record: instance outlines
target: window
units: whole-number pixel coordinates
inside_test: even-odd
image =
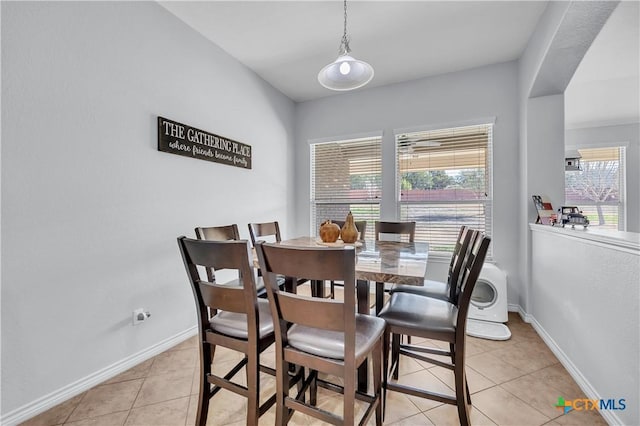
[[[565,171],[565,197],[567,206],[577,206],[590,221],[590,227],[594,227],[618,230],[625,230],[624,211],[624,196],[625,192],[624,181],[625,147],[610,147],[608,148],[591,148],[578,150],[581,156],[580,163],[580,171]]]
[[[396,135],[397,159],[397,185],[400,203],[400,221],[416,221],[416,240],[430,242],[430,251],[434,254],[450,254],[453,250],[460,226],[466,225],[491,235],[492,211],[492,164],[492,124],[478,125],[400,134]]]
[[[356,220],[368,220],[366,239],[373,239],[374,230],[373,221],[380,219],[381,179],[381,137],[363,138],[312,144],[311,149],[311,235],[317,235],[321,222],[327,219],[344,220],[350,210]]]

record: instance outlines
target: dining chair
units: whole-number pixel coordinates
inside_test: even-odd
[[[256,247],[256,241],[277,242],[281,242],[282,238],[278,221],[272,221],[274,222],[254,223],[249,223],[248,226],[253,247]],[[288,289],[289,291],[296,292],[297,286],[306,283],[308,279],[301,278],[296,281],[295,285],[291,282]],[[281,276],[277,278],[283,287],[287,285],[285,277]],[[263,275],[260,268],[258,272],[259,281]],[[313,295],[315,296],[315,287],[312,286]]]
[[[477,231],[471,231],[470,241],[462,268],[460,285],[456,285],[455,301],[451,302],[404,292],[394,292],[389,302],[378,316],[386,321],[384,343],[385,353],[383,362],[385,371],[383,388],[385,393],[390,390],[425,398],[457,406],[460,425],[470,425],[469,410],[471,400],[465,370],[465,354],[466,324],[471,295],[484,262],[490,241],[489,237],[482,235]],[[455,396],[444,395],[397,382],[400,357],[402,355],[452,370],[454,374]],[[400,343],[401,334],[449,343],[449,351],[441,349]],[[451,362],[446,362],[421,355],[426,354],[450,357]],[[391,366],[387,369],[389,345],[391,339]],[[394,380],[389,382],[389,375]]]
[[[231,225],[208,227],[196,227],[194,230],[197,239],[202,240],[217,241],[240,240],[239,231],[236,223]],[[213,281],[213,272],[210,268],[206,268],[206,270],[209,281]]]
[[[365,239],[367,221],[353,221],[359,233],[359,241],[364,241]],[[330,286],[330,291],[329,298],[335,299],[335,286],[343,287],[343,284],[339,282],[331,281]],[[338,225],[341,229],[344,225],[345,221],[337,220],[332,220],[332,222]]]
[[[404,222],[397,222],[379,221],[375,221],[375,240],[377,241],[381,240],[381,234],[407,235],[408,239],[408,242],[414,242],[415,238],[416,221]]]
[[[217,241],[240,240],[239,230],[236,224],[231,225],[210,227],[196,227],[195,232],[197,239],[202,240]],[[257,296],[261,298],[266,298],[266,291],[262,277],[258,274],[255,281],[256,284]],[[240,285],[240,279],[226,282],[226,285]],[[210,282],[212,279],[212,273],[211,268],[206,268],[207,275]],[[284,279],[282,279],[280,284],[284,284]]]
[[[425,280],[423,286],[396,285],[389,293],[402,292],[411,293],[427,297],[431,297],[443,300],[453,301],[455,296],[455,286],[450,283],[458,283],[459,276],[465,257],[470,238],[469,228],[463,224],[460,229],[452,255],[448,270],[447,281],[445,282],[430,280]]]
[[[355,267],[356,255],[354,247],[296,247],[265,243],[258,243],[256,247],[261,268],[264,275],[275,327],[277,384],[276,425],[286,425],[295,411],[314,417],[324,422],[339,425],[355,425],[355,399],[364,401],[368,405],[359,424],[366,424],[375,411],[375,425],[382,425],[381,377],[382,373],[382,341],[385,324],[380,318],[356,313],[356,288]],[[303,276],[313,280],[339,280],[344,282],[345,292],[343,301],[301,296],[281,291],[276,282],[277,274],[295,277]],[[317,407],[317,385],[343,394],[343,408],[342,417]],[[285,386],[290,363],[309,369],[302,391],[294,397],[290,396]],[[357,391],[356,372],[360,365],[367,362],[367,356],[372,356],[373,374],[373,390],[371,394]],[[344,384],[332,383],[320,378],[318,372],[340,377]],[[308,388],[309,392],[308,402],[303,398]]]
[[[277,220],[272,222],[258,223],[249,223],[248,226],[251,240],[254,248],[258,239],[268,241],[281,242],[281,234],[279,224]]]
[[[377,221],[375,223],[375,241],[381,241],[381,234],[390,235],[398,235],[402,239],[404,235],[409,242],[414,242],[415,236],[416,222],[413,221],[409,222],[399,222]],[[383,305],[384,292],[389,293],[391,290],[384,290],[384,282],[376,282],[376,310]]]
[[[198,404],[196,424],[202,426],[206,424],[210,399],[222,389],[244,396],[248,399],[246,421],[247,425],[256,425],[259,417],[275,403],[275,394],[260,406],[260,371],[275,375],[275,370],[259,365],[260,354],[275,341],[274,327],[268,300],[257,298],[249,245],[246,240],[236,241],[216,241],[196,240],[181,236],[177,240],[196,304],[198,319],[200,372],[199,379]],[[218,345],[244,354],[243,359],[224,375],[212,374],[212,364],[215,360],[215,350]],[[215,272],[228,269],[238,271],[242,286],[222,285],[216,281]],[[198,266],[209,268],[213,275],[211,282],[201,281]],[[246,387],[232,378],[244,368],[246,369]],[[291,385],[303,376],[300,370],[294,377],[287,376],[287,385]],[[209,309],[216,315],[209,317]]]

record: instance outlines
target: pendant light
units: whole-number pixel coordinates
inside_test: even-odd
[[[358,60],[350,55],[349,38],[347,35],[347,2],[344,0],[344,30],[339,49],[339,55],[337,59],[323,68],[318,75],[318,80],[321,85],[329,89],[339,91],[346,91],[355,89],[365,85],[374,77],[374,71],[371,65],[363,61]]]

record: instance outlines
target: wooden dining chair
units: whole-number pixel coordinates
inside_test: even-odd
[[[223,388],[248,398],[246,421],[247,425],[256,425],[259,417],[275,403],[275,394],[260,406],[260,371],[275,374],[275,370],[259,365],[259,355],[275,341],[274,327],[268,300],[257,298],[249,245],[246,240],[236,241],[208,241],[191,239],[183,236],[178,238],[178,243],[196,304],[198,321],[200,367],[198,401],[196,424],[202,426],[206,424],[210,399]],[[224,375],[216,375],[212,373],[212,362],[215,362],[215,350],[218,345],[240,352],[244,355],[243,359]],[[237,270],[241,280],[241,286],[222,285],[216,281],[215,272],[226,269]],[[197,266],[211,269],[213,274],[211,282],[201,281]],[[246,370],[246,386],[232,379],[244,366]],[[286,387],[302,377],[302,372],[298,372],[292,379],[287,375]],[[209,317],[209,309],[216,315]]]
[[[405,238],[409,242],[414,242],[415,236],[416,222],[399,222],[377,221],[375,223],[375,241],[381,241],[381,234],[386,234],[398,235],[401,239]],[[389,294],[390,290],[384,290],[384,282],[376,282],[376,311],[383,305],[383,299],[385,291]]]
[[[195,227],[195,233],[198,240],[218,241],[240,240],[239,230],[236,224],[231,225],[208,227]],[[266,298],[266,291],[262,277],[258,274],[255,281],[257,293],[257,296],[261,298]],[[240,279],[232,281],[228,281],[226,285],[240,285]],[[212,279],[212,273],[211,268],[207,268],[207,275],[210,282]],[[284,279],[280,281],[284,284]]]
[[[455,301],[451,302],[404,292],[394,292],[389,302],[378,316],[386,321],[384,369],[385,373],[384,380],[385,397],[388,390],[399,392],[457,406],[460,425],[470,425],[469,408],[471,400],[465,372],[465,354],[466,324],[471,295],[483,264],[490,242],[490,238],[482,235],[477,231],[471,231],[470,240],[462,269],[460,285],[456,287]],[[452,370],[454,374],[455,392],[454,396],[435,393],[397,382],[400,356],[406,356]],[[415,336],[433,341],[441,341],[449,343],[449,351],[441,349],[400,343],[401,335]],[[424,355],[426,354],[450,357],[451,363],[437,360]],[[387,369],[389,345],[391,339],[391,366]],[[389,382],[389,375],[394,380]]]
[[[460,229],[452,255],[448,270],[447,281],[444,282],[431,280],[425,280],[423,286],[396,285],[389,293],[400,292],[407,292],[427,297],[431,297],[443,300],[452,301],[454,300],[456,288],[454,284],[458,283],[461,269],[465,259],[470,238],[469,228],[463,225]]]
[[[258,223],[249,223],[248,226],[251,240],[254,247],[255,247],[257,241],[262,240],[272,242],[281,242],[281,234],[279,224],[276,220],[272,222]]]
[[[367,221],[353,221],[359,233],[359,241],[364,241],[365,239]],[[335,299],[335,286],[343,287],[342,283],[333,281],[331,281],[330,286],[330,291],[329,298]],[[332,222],[338,225],[341,229],[344,225],[345,221],[337,220],[332,220]]]
[[[274,242],[281,242],[282,238],[278,221],[272,221],[274,222],[256,223],[249,223],[248,226],[253,247],[255,247],[257,241]],[[282,287],[287,286],[289,291],[296,292],[297,286],[301,285],[309,281],[308,279],[300,278],[294,283],[290,281],[286,282],[284,277],[281,276],[277,278]],[[258,276],[260,280],[262,276],[261,270],[258,270]],[[315,287],[312,286],[313,295],[315,296]]]
[[[285,426],[295,411],[314,417],[324,422],[337,425],[355,425],[355,399],[366,402],[368,406],[359,424],[366,424],[375,411],[375,425],[382,425],[381,387],[382,337],[385,326],[384,321],[375,316],[356,314],[355,248],[319,248],[283,246],[276,244],[258,243],[256,247],[261,268],[264,274],[272,313],[275,320],[277,385],[276,424]],[[281,291],[276,282],[277,274],[294,277],[303,276],[313,280],[339,280],[344,282],[345,289],[344,301],[301,296]],[[340,392],[343,396],[343,411],[341,417],[317,407],[317,386]],[[294,397],[290,396],[285,386],[290,363],[309,369],[302,391]],[[372,356],[373,374],[373,394],[356,391],[356,371],[360,365],[367,362],[367,356]],[[318,377],[319,372],[342,378],[343,385],[328,382]],[[309,392],[308,402],[303,398],[308,388]]]
[[[379,221],[375,221],[375,240],[377,241],[381,240],[381,234],[407,235],[408,242],[414,242],[415,238],[416,221],[406,222],[399,222]]]
[[[240,240],[239,231],[236,224],[211,227],[196,227],[194,230],[197,239],[202,240],[217,241]],[[206,268],[206,270],[209,281],[212,281],[213,277],[213,272],[210,268]]]

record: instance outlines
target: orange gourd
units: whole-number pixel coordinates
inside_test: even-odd
[[[323,242],[328,243],[332,243],[337,241],[340,235],[340,227],[334,223],[329,220],[327,220],[321,223],[320,230],[320,237]]]

